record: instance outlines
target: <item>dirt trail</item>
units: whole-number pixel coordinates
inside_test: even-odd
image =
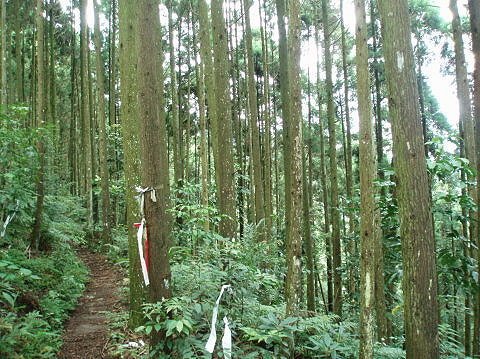
[[[120,286],[121,276],[118,270],[102,255],[84,250],[79,250],[79,256],[88,267],[91,275],[84,294],[80,300],[77,308],[73,313],[66,326],[66,330],[63,336],[64,343],[61,351],[58,357],[66,359],[77,358],[87,359],[94,358],[108,358],[106,351],[108,340],[108,329],[104,312],[120,310],[122,305],[118,296],[117,291]]]

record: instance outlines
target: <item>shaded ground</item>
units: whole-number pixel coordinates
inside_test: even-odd
[[[61,351],[58,357],[66,359],[75,358],[89,359],[92,358],[108,358],[106,349],[108,344],[108,329],[105,314],[106,311],[114,311],[121,310],[122,306],[117,291],[120,286],[122,276],[104,256],[84,250],[80,250],[79,255],[82,260],[88,267],[90,271],[90,279],[87,285],[84,295],[80,300],[77,309],[73,312],[71,317],[66,326],[66,330],[63,336],[64,343]]]

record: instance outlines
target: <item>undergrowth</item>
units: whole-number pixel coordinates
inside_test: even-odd
[[[67,196],[46,196],[44,224],[42,234],[48,244],[48,250],[33,253],[28,246],[28,232],[17,224],[23,222],[28,213],[21,213],[0,243],[0,358],[55,358],[62,344],[61,338],[64,324],[83,292],[88,275],[86,267],[78,258],[71,245],[83,241],[84,233],[81,221],[83,211],[78,203],[78,199]]]

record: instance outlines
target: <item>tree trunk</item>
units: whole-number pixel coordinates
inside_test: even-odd
[[[410,24],[407,0],[396,1],[380,0],[379,7],[382,23],[382,33],[384,41],[386,75],[389,92],[389,102],[392,124],[394,162],[398,184],[398,198],[400,221],[400,232],[402,241],[404,306],[406,341],[407,359],[420,358],[435,358],[439,357],[437,282],[435,255],[435,244],[429,187],[419,106],[410,31]]]
[[[87,218],[88,226],[91,228],[93,224],[93,193],[92,188],[93,174],[92,170],[93,162],[92,156],[91,127],[91,115],[89,101],[89,88],[88,53],[89,52],[88,45],[88,27],[86,22],[87,0],[80,0],[80,19],[81,23],[80,26],[81,32],[80,39],[80,59],[81,105],[82,141],[83,157],[84,193],[86,198]]]
[[[303,180],[302,184],[303,198],[303,232],[305,243],[305,250],[307,261],[307,310],[315,313],[315,276],[314,241],[311,232],[311,214],[312,199],[310,195],[311,191],[311,173],[307,174],[307,163],[312,144],[311,137],[311,120],[312,116],[311,91],[310,73],[309,70],[307,75],[308,91],[308,115],[309,139],[307,143],[306,142],[307,150],[302,144],[302,172]],[[308,169],[310,173],[311,168],[310,163],[308,163]]]
[[[139,220],[138,204],[135,198],[136,192],[134,188],[140,184],[139,132],[137,93],[137,56],[136,35],[137,3],[127,0],[120,0],[119,4],[120,68],[120,81],[121,111],[123,142],[125,182],[126,217],[128,232],[129,278],[129,310],[130,318],[129,322],[131,329],[141,325],[143,320],[142,307],[144,292],[142,285],[143,280],[141,270],[136,235],[133,224]]]
[[[265,218],[263,177],[262,176],[261,152],[260,145],[260,136],[257,122],[259,117],[258,112],[258,103],[256,85],[254,70],[252,42],[252,36],[250,24],[249,0],[243,0],[243,4],[245,16],[245,41],[247,65],[248,99],[248,116],[250,128],[250,134],[252,142],[252,151],[251,155],[253,160],[253,180],[254,188],[255,210],[255,221],[257,225]],[[266,241],[265,225],[263,223],[259,238]]]
[[[14,27],[15,25],[15,52],[16,74],[16,98],[17,102],[22,103],[24,102],[23,73],[22,57],[23,35],[21,28],[23,20],[23,14],[21,8],[21,2],[15,2],[15,7],[16,17]]]
[[[356,244],[354,238],[355,222],[353,208],[353,182],[352,159],[351,132],[350,110],[349,101],[348,67],[347,58],[346,33],[344,23],[344,15],[343,0],[340,1],[341,21],[341,32],[342,54],[342,64],[344,99],[344,104],[345,108],[344,113],[346,128],[346,142],[345,150],[346,154],[345,158],[346,188],[346,196],[349,203],[347,207],[348,212],[348,236],[350,241],[348,250],[350,258],[356,257]],[[353,299],[356,289],[356,274],[354,269],[352,267],[349,274],[349,294]]]
[[[37,127],[40,131],[39,138],[37,142],[37,148],[39,161],[39,165],[36,182],[36,190],[37,194],[33,228],[31,235],[31,241],[30,245],[33,250],[44,250],[46,246],[45,239],[41,235],[43,218],[43,214],[45,191],[45,145],[43,140],[41,130],[45,124],[46,109],[45,82],[44,44],[44,19],[43,15],[44,9],[44,5],[43,0],[36,0],[35,22],[37,37],[36,55],[37,77],[36,106],[36,119]]]
[[[225,238],[235,238],[237,226],[235,202],[234,173],[232,145],[231,102],[230,95],[228,54],[227,37],[224,17],[223,12],[223,0],[212,0],[211,7],[212,20],[213,48],[215,74],[214,72],[215,84],[217,117],[217,141],[219,150],[218,155],[218,166],[215,167],[219,172],[219,186],[217,189],[219,202],[218,204],[219,212],[222,217],[219,226],[219,233]]]
[[[144,215],[148,229],[150,262],[149,266],[150,280],[150,300],[155,303],[171,297],[171,275],[168,255],[170,247],[171,217],[168,210],[170,206],[169,193],[167,138],[166,126],[164,114],[162,53],[158,4],[158,0],[139,0],[138,5],[138,30],[137,34],[138,54],[137,70],[138,80],[138,102],[140,126],[141,160],[141,171],[142,187],[146,189]],[[165,331],[157,332],[152,331],[151,342],[152,347],[165,338]]]
[[[97,118],[99,129],[99,157],[101,185],[102,199],[102,225],[103,229],[102,234],[102,238],[105,243],[110,242],[110,229],[111,225],[110,220],[111,216],[110,211],[109,175],[107,157],[107,143],[106,124],[105,101],[105,82],[104,65],[102,55],[102,41],[99,20],[99,5],[96,0],[94,0],[94,15],[95,19],[94,38],[96,57],[97,88],[98,104]]]
[[[173,10],[174,6],[171,0],[168,7],[168,22],[169,44],[169,50],[170,78],[170,93],[172,101],[171,120],[173,132],[173,140],[174,176],[174,185],[180,188],[182,185],[184,169],[181,147],[180,121],[179,116],[179,99],[177,81],[177,75],[175,65],[176,58],[175,55],[174,41],[173,26]]]
[[[327,112],[329,136],[330,177],[330,182],[331,204],[330,208],[331,212],[332,236],[331,242],[332,246],[333,295],[333,312],[341,317],[342,307],[342,286],[341,263],[340,217],[339,206],[338,179],[336,143],[335,114],[333,94],[332,67],[331,42],[329,20],[329,0],[322,0],[322,6],[324,37],[325,63],[326,79],[327,105]]]
[[[289,117],[283,113],[284,131],[288,131],[288,146],[284,146],[284,156],[289,157],[288,161],[289,167],[285,167],[285,178],[289,177],[288,186],[285,187],[286,199],[288,191],[291,203],[285,216],[289,218],[286,229],[286,258],[287,264],[286,287],[286,307],[287,315],[297,315],[300,308],[301,286],[302,225],[302,139],[301,120],[302,116],[300,74],[301,37],[300,4],[298,0],[293,0],[289,4],[287,51],[289,61],[286,61],[288,77]],[[283,93],[281,98],[286,98]],[[278,17],[283,15],[279,12]]]
[[[367,28],[366,22],[365,0],[355,0],[357,25],[356,30],[356,44],[357,88],[360,124],[359,145],[360,195],[361,199],[360,210],[361,217],[360,226],[361,246],[360,269],[360,344],[359,359],[373,359],[373,346],[375,339],[375,290],[378,285],[383,285],[383,281],[377,284],[376,267],[377,261],[376,256],[384,254],[376,252],[377,242],[381,237],[380,218],[377,204],[375,200],[375,181],[377,177],[376,172],[377,166],[373,138],[372,111],[370,92],[370,82],[368,64]],[[386,314],[377,312],[377,320],[379,324],[383,319],[379,316]]]
[[[320,79],[320,55],[319,46],[320,42],[318,26],[315,30],[315,41],[317,45],[317,100],[319,108],[319,136],[320,158],[320,178],[322,189],[322,200],[324,216],[324,229],[323,229],[325,236],[325,252],[327,264],[327,306],[328,312],[333,312],[333,289],[332,256],[330,230],[330,213],[328,197],[328,188],[326,172],[325,147],[323,120],[321,114],[322,91]]]
[[[455,48],[456,79],[457,95],[459,102],[459,112],[460,116],[459,121],[461,125],[460,135],[463,141],[462,145],[464,149],[468,146],[467,157],[471,163],[475,163],[474,142],[474,128],[473,124],[471,100],[469,88],[468,75],[466,65],[461,25],[457,4],[457,0],[450,0],[450,9],[453,15],[452,26]],[[465,321],[465,353],[468,357],[471,353],[470,339],[470,315],[467,309],[465,312],[466,323]],[[470,195],[474,195],[474,186],[469,186]],[[475,180],[470,175],[469,181]],[[469,215],[473,218],[473,212]],[[473,234],[472,239],[476,237]],[[463,129],[467,129],[468,133]],[[471,229],[474,227],[473,223]]]
[[[480,211],[478,207],[478,201],[480,201],[480,187],[478,184],[480,181],[480,2],[473,0],[468,1],[470,13],[470,19],[472,35],[472,44],[475,61],[474,70],[474,95],[473,95],[475,127],[474,133],[475,137],[475,153],[477,161],[471,163],[476,167],[477,173],[477,189],[476,198],[477,214],[476,218],[477,224],[480,219]],[[474,300],[474,321],[473,342],[472,346],[473,352],[473,357],[480,357],[480,290],[477,290],[476,298]],[[476,243],[472,243],[477,246],[477,264],[478,268],[477,273],[480,273],[480,244],[480,226],[477,225],[471,238],[476,238]],[[480,283],[479,277],[477,285]],[[467,127],[464,131],[467,132]],[[469,228],[472,232],[472,227]]]

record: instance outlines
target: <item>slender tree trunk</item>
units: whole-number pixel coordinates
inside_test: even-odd
[[[351,132],[350,110],[349,101],[348,67],[347,58],[346,33],[344,23],[344,15],[343,0],[340,1],[341,20],[341,32],[342,54],[342,64],[344,99],[345,108],[344,113],[346,128],[346,142],[345,150],[346,154],[345,158],[346,186],[346,195],[349,202],[348,209],[348,229],[350,241],[348,251],[351,258],[356,257],[356,244],[353,237],[353,233],[355,229],[355,225],[354,214],[352,206],[353,196],[353,182],[352,159]],[[349,293],[352,298],[354,296],[356,289],[356,279],[355,270],[351,268],[349,275]]]
[[[284,156],[289,158],[288,162],[290,166],[285,168],[285,177],[291,177],[284,191],[289,193],[291,203],[285,217],[289,218],[286,229],[286,257],[287,265],[286,288],[286,305],[287,315],[296,315],[300,309],[301,277],[302,222],[302,152],[301,107],[300,69],[301,41],[300,1],[294,0],[289,3],[287,51],[290,60],[286,62],[288,68],[287,72],[289,80],[289,117],[283,116],[285,126],[284,131],[289,131],[289,145],[284,147]],[[285,151],[288,147],[289,152]]]
[[[179,97],[178,92],[176,67],[175,63],[176,59],[175,55],[173,25],[173,10],[174,6],[171,0],[168,7],[168,22],[169,44],[169,50],[170,78],[170,93],[172,101],[172,109],[171,113],[172,117],[173,141],[174,174],[175,186],[180,187],[182,186],[184,167],[181,151],[180,118],[179,120]]]
[[[214,66],[212,58],[211,31],[207,4],[205,0],[199,0],[198,3],[200,39],[200,57],[203,64],[204,62],[204,69],[206,92],[206,98],[208,107],[208,118],[210,121],[211,137],[210,135],[214,162],[215,183],[217,190],[217,202],[219,202],[219,192],[220,184],[218,164],[219,163],[218,156],[217,115],[216,94],[214,74]]]
[[[217,127],[217,141],[219,149],[218,156],[218,166],[215,167],[219,172],[219,182],[220,186],[216,189],[219,195],[219,201],[218,205],[219,211],[222,216],[219,226],[219,233],[225,238],[235,238],[237,226],[235,202],[234,173],[232,143],[231,104],[230,94],[228,53],[227,38],[223,9],[223,0],[212,0],[211,7],[212,20],[213,48],[215,76],[216,105],[218,120],[216,121]]]
[[[196,63],[197,73],[197,86],[199,106],[199,115],[200,137],[200,157],[201,179],[202,188],[201,193],[201,205],[206,208],[208,205],[208,198],[209,194],[208,187],[208,156],[207,152],[208,148],[207,133],[206,117],[205,94],[204,69],[205,68],[204,63]],[[207,217],[203,225],[207,232],[209,229],[209,220]]]
[[[269,237],[272,232],[272,215],[273,211],[272,204],[272,162],[271,145],[272,141],[271,134],[271,128],[272,126],[270,112],[271,105],[270,101],[269,66],[268,43],[268,38],[266,32],[266,28],[267,22],[265,10],[265,1],[259,8],[259,17],[261,26],[260,31],[261,30],[263,70],[263,117],[265,125],[264,132],[264,152],[263,165],[264,190],[265,216],[266,232]],[[262,17],[262,8],[263,6],[264,13]]]
[[[50,0],[49,5],[49,27],[48,31],[49,43],[49,67],[48,65],[49,73],[49,80],[48,84],[49,92],[49,113],[48,120],[53,127],[55,132],[58,131],[58,128],[61,123],[56,119],[56,97],[55,74],[55,22],[54,18],[53,11],[54,0]],[[57,142],[62,139],[57,137],[58,133],[54,134],[55,142]],[[60,149],[61,148],[56,148],[56,154]]]
[[[99,20],[99,5],[96,0],[94,0],[94,15],[95,19],[94,38],[96,57],[97,88],[98,106],[97,116],[99,129],[99,156],[102,199],[102,225],[103,229],[102,233],[103,241],[106,243],[110,242],[110,229],[111,225],[110,220],[110,206],[109,175],[107,157],[106,113],[105,110],[105,82],[104,65],[102,55],[102,41]]]
[[[109,45],[108,47],[109,51],[108,90],[108,121],[109,127],[117,123],[117,92],[116,88],[118,75],[117,70],[117,60],[116,49],[117,45],[116,40],[117,36],[117,0],[112,0],[110,5],[109,28]],[[109,169],[110,178],[117,179],[121,176],[118,165],[119,161],[118,156],[119,150],[114,142],[113,151],[107,152],[107,156],[112,156],[115,160],[115,166],[112,167],[111,174]],[[118,195],[111,195],[110,214],[109,222],[112,226],[116,224],[118,219]]]
[[[149,189],[145,196],[145,202],[144,214],[148,230],[150,259],[149,272],[155,274],[150,276],[150,300],[155,303],[171,297],[171,275],[168,254],[170,247],[171,217],[168,210],[170,206],[169,191],[167,136],[164,110],[163,91],[163,72],[162,65],[163,57],[161,43],[159,14],[157,0],[139,0],[138,5],[138,31],[137,36],[138,54],[138,102],[140,126],[142,187]],[[165,331],[157,332],[152,331],[151,342],[152,347],[165,338]]]
[[[44,9],[44,5],[43,0],[36,0],[35,24],[37,36],[36,55],[37,77],[36,108],[37,108],[36,117],[37,128],[40,130],[44,127],[45,123],[46,108],[45,83],[44,43],[44,19],[43,15]],[[32,249],[37,250],[39,249],[46,250],[44,240],[41,235],[43,218],[43,214],[45,191],[45,145],[40,131],[40,136],[37,142],[37,148],[39,161],[39,165],[36,182],[36,190],[37,194],[33,228],[31,235],[31,241],[30,245]]]
[[[250,24],[250,14],[248,0],[243,0],[243,4],[245,16],[245,30],[246,52],[247,66],[248,96],[248,114],[250,129],[250,133],[252,144],[252,153],[253,165],[252,169],[254,189],[255,207],[255,221],[257,225],[265,218],[264,197],[264,193],[261,158],[260,137],[258,125],[257,121],[259,117],[258,110],[258,103],[256,85],[254,70],[252,42],[252,36]],[[260,238],[266,241],[265,225],[262,225]]]
[[[133,225],[139,219],[138,204],[135,198],[136,192],[134,188],[140,184],[139,133],[138,109],[137,96],[138,91],[137,84],[137,57],[136,34],[137,28],[136,24],[138,4],[128,0],[119,0],[119,15],[120,57],[120,81],[121,111],[123,142],[125,183],[126,215],[128,234],[129,272],[129,301],[130,327],[134,328],[140,325],[143,320],[142,307],[144,292],[142,285],[142,275],[135,231]]]
[[[91,115],[89,103],[89,88],[88,53],[88,30],[86,21],[87,1],[85,0],[81,0],[80,3],[80,26],[81,30],[80,41],[80,65],[81,99],[81,110],[82,136],[83,161],[84,185],[84,193],[86,198],[87,218],[87,222],[90,228],[93,224],[93,198],[92,183],[93,177],[92,166],[93,166],[92,162],[91,121]]]
[[[307,175],[307,167],[310,172],[311,167],[307,165],[309,152],[311,151],[311,134],[309,130],[309,139],[307,143],[307,151],[303,145],[302,148],[302,164],[303,170],[302,174],[303,178],[302,186],[303,196],[303,233],[305,241],[305,249],[307,261],[307,310],[314,312],[315,310],[315,278],[314,241],[311,232],[311,204],[312,200],[310,196],[311,188],[310,176]],[[308,85],[308,125],[311,124],[312,111],[311,98],[311,91],[310,72],[308,71],[307,81]]]
[[[332,63],[330,30],[328,13],[329,9],[329,0],[322,0],[322,7],[324,34],[325,61],[326,79],[327,105],[327,112],[329,136],[330,177],[331,206],[332,236],[332,259],[333,281],[333,310],[335,314],[341,315],[342,309],[342,290],[341,259],[340,222],[338,185],[337,157],[336,146],[335,112],[333,96]]]
[[[73,195],[79,194],[77,192],[76,163],[76,148],[75,144],[76,140],[76,131],[77,113],[75,105],[76,105],[76,65],[75,56],[76,40],[74,19],[73,12],[73,3],[71,3],[71,10],[70,15],[71,21],[70,28],[71,34],[71,44],[70,49],[71,53],[70,60],[70,124],[69,132],[68,153],[68,160],[70,175],[69,179],[70,181],[70,193]]]
[[[356,12],[356,57],[358,102],[360,123],[359,142],[360,194],[361,199],[360,210],[361,219],[360,224],[361,247],[360,268],[360,344],[359,359],[373,359],[373,346],[375,338],[374,315],[375,287],[376,283],[375,268],[375,248],[376,232],[380,230],[375,200],[375,189],[374,182],[376,178],[376,171],[377,167],[373,141],[372,110],[370,100],[370,85],[368,65],[367,27],[366,23],[365,0],[355,0]]]
[[[14,25],[15,27],[15,52],[16,74],[16,100],[20,103],[24,102],[23,73],[22,57],[23,35],[22,29],[23,15],[21,8],[22,3],[19,1],[15,3],[15,7],[16,17]]]
[[[461,126],[460,134],[463,141],[462,145],[464,153],[467,147],[468,151],[467,157],[471,163],[475,163],[474,142],[474,129],[472,115],[472,108],[469,88],[468,75],[466,65],[462,35],[461,23],[458,11],[457,0],[450,0],[450,9],[453,15],[452,26],[455,48],[456,79],[457,91],[457,95],[459,102],[459,113],[460,115],[459,122]],[[471,339],[470,330],[470,317],[467,309],[465,313],[465,353],[468,357],[471,353],[471,348],[470,343]],[[470,194],[473,195],[475,190],[473,186],[469,186]],[[465,133],[464,129],[467,129],[468,133]],[[469,178],[470,182],[475,178]],[[471,229],[474,229],[473,223]],[[472,212],[471,217],[474,217]]]
[[[290,166],[290,155],[291,151],[290,144],[291,140],[289,127],[291,115],[290,104],[290,90],[288,64],[288,51],[287,44],[286,23],[285,25],[286,15],[285,0],[275,0],[278,21],[279,45],[278,44],[279,64],[280,88],[280,97],[283,122],[283,127],[282,131],[283,137],[283,151],[285,155],[283,156],[284,164],[284,183],[285,222],[285,228],[289,228],[291,221],[290,215],[291,213],[291,192],[287,189],[291,188]]]
[[[333,286],[332,255],[330,229],[330,211],[328,193],[328,188],[326,172],[325,147],[323,120],[321,114],[322,92],[320,77],[320,58],[319,43],[320,43],[318,27],[315,28],[315,36],[317,47],[317,98],[319,109],[319,125],[320,159],[320,178],[322,189],[322,198],[324,218],[325,248],[325,252],[327,263],[327,307],[329,312],[333,312]]]
[[[432,219],[431,204],[421,123],[412,47],[411,43],[410,24],[407,0],[393,1],[379,0],[379,7],[382,23],[382,33],[384,41],[386,75],[390,99],[389,103],[392,121],[393,149],[395,160],[394,164],[398,181],[398,198],[400,217],[400,231],[402,242],[403,270],[403,287],[407,359],[420,358],[431,359],[439,357],[437,282],[435,258],[435,240]]]
[[[472,44],[475,61],[474,70],[474,93],[473,97],[474,109],[475,129],[474,133],[475,137],[475,152],[477,161],[471,163],[477,168],[477,187],[476,200],[477,212],[476,221],[480,221],[480,211],[478,207],[478,201],[480,201],[480,187],[478,184],[480,181],[480,2],[473,0],[468,1],[470,13],[470,19],[472,35]],[[480,290],[477,289],[476,296],[474,300],[474,324],[472,352],[473,357],[480,357]],[[477,224],[472,238],[477,238],[473,241],[477,248],[477,264],[478,268],[477,272],[480,273],[480,244],[480,226]],[[480,277],[478,280],[477,286],[480,282]],[[468,132],[467,127],[464,132]],[[469,228],[472,232],[472,227]]]

